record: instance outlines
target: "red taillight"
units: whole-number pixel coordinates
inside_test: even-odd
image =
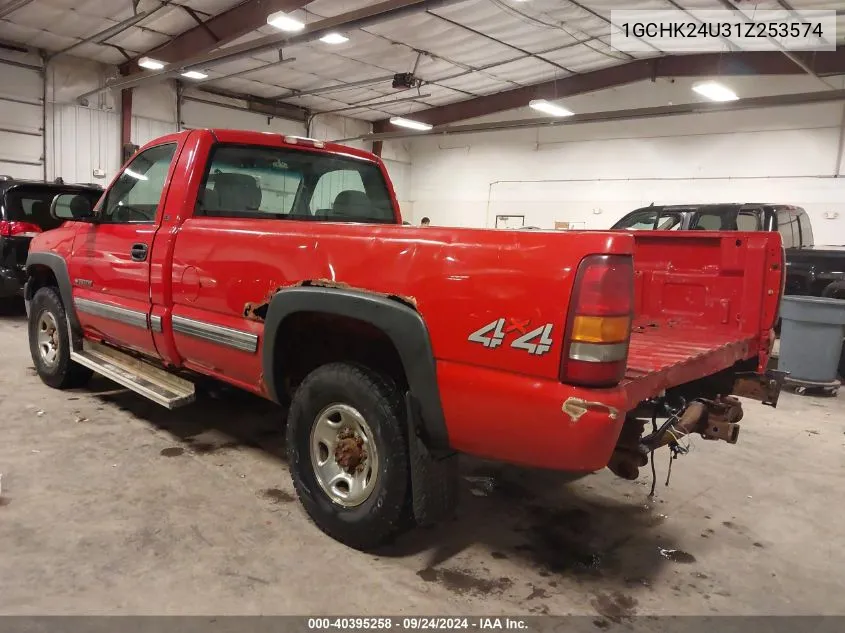
[[[42,232],[41,228],[36,225],[31,223],[23,222],[0,220],[0,236],[6,237],[17,236],[25,236],[28,234],[36,234]]]
[[[582,260],[577,273],[570,304],[564,352],[561,361],[560,377],[563,382],[593,386],[610,386],[620,383],[625,373],[633,307],[634,276],[632,259],[626,256],[594,255]]]

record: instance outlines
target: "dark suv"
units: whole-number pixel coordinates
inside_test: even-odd
[[[0,176],[0,301],[22,294],[24,284],[26,280],[24,268],[31,239],[37,234],[59,226],[63,222],[53,218],[50,213],[51,202],[56,195],[62,193],[75,193],[88,199],[93,206],[102,194],[102,188],[95,185],[73,185],[20,180]]]

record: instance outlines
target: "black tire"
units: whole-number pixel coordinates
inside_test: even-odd
[[[35,294],[31,302],[28,326],[29,343],[32,360],[39,376],[46,385],[58,389],[65,389],[81,387],[85,385],[93,374],[91,370],[70,360],[71,344],[65,310],[57,290],[52,287],[42,287]],[[56,325],[57,347],[55,363],[47,363],[40,352],[37,338],[40,320],[45,313],[50,313]]]
[[[403,398],[393,383],[367,368],[346,363],[333,363],[319,367],[308,375],[295,392],[289,412],[287,430],[287,451],[293,484],[307,513],[321,530],[333,538],[355,549],[370,550],[388,542],[403,530],[413,525],[408,452]],[[355,408],[364,418],[372,431],[378,456],[378,476],[369,497],[358,506],[346,507],[334,502],[318,483],[310,451],[311,432],[321,412],[333,404],[344,404]]]
[[[837,282],[834,282],[825,287],[820,295],[825,298],[845,299],[845,282],[841,281]]]

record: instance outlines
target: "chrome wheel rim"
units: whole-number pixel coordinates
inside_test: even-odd
[[[356,507],[365,502],[373,492],[378,478],[379,458],[372,430],[360,412],[352,406],[336,403],[326,407],[318,414],[312,427],[310,439],[310,454],[315,476],[320,487],[334,503],[344,507]]]
[[[43,311],[39,317],[37,327],[37,344],[41,360],[46,365],[51,367],[55,365],[58,359],[59,347],[59,337],[57,324],[54,316],[49,311]]]

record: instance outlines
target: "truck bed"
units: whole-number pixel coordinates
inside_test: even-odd
[[[662,391],[723,370],[742,360],[758,357],[760,365],[765,366],[769,349],[770,331],[775,319],[781,290],[780,284],[783,254],[778,233],[719,233],[702,231],[692,233],[670,232],[644,232],[635,234],[635,317],[629,352],[626,375],[622,384],[629,402],[633,405]]]
[[[639,326],[632,334],[626,374],[622,384],[628,396],[629,403],[635,404],[667,388],[683,384],[704,376],[715,373],[751,356],[756,353],[756,338],[737,332],[716,332],[700,327],[679,327],[675,324]]]

